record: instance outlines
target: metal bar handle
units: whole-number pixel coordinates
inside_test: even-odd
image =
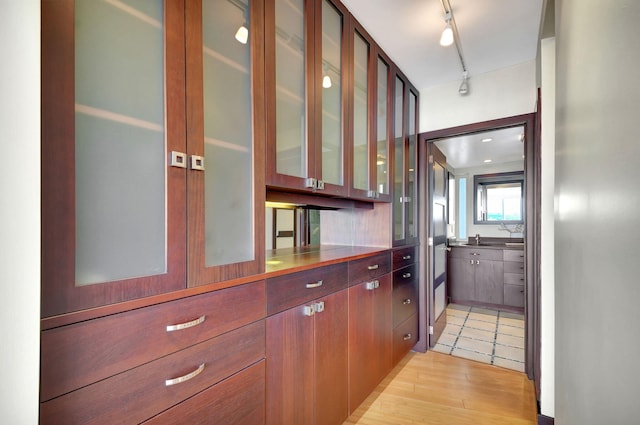
[[[323,285],[323,281],[321,280],[318,281],[314,283],[308,283],[306,284],[306,288],[310,289],[319,287]]]
[[[178,384],[189,380],[195,377],[201,373],[205,368],[205,364],[203,363],[195,370],[185,375],[176,378],[165,380],[165,386],[170,386]]]
[[[402,260],[409,260],[413,257],[410,255],[404,255],[402,258]]]
[[[403,305],[410,305],[411,303],[411,299],[406,299],[403,301]]]
[[[410,278],[411,277],[411,273],[405,273],[401,276],[406,279],[406,278]]]
[[[371,265],[367,267],[369,271],[370,270],[375,270],[379,268],[379,265],[377,264],[373,265]]]
[[[412,338],[412,334],[411,333],[409,333],[407,334],[403,337],[404,342],[405,341],[410,340]]]
[[[203,315],[199,317],[198,318],[188,322],[172,325],[167,325],[166,327],[166,331],[169,332],[180,330],[193,327],[198,325],[204,322],[207,316]]]

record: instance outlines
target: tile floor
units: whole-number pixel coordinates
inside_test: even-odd
[[[449,304],[446,310],[447,318],[447,324],[434,349],[435,351],[519,371],[524,372],[524,315],[502,311],[479,308],[456,304]]]

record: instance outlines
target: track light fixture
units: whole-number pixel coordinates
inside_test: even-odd
[[[453,30],[451,24],[451,12],[447,12],[445,15],[445,19],[446,25],[442,33],[440,40],[440,46],[450,46],[454,41],[454,37]]]
[[[332,82],[330,77],[328,74],[328,68],[326,64],[323,64],[323,72],[322,87],[325,88],[329,88],[332,86]]]
[[[243,23],[238,29],[235,35],[235,39],[239,42],[243,44],[247,44],[248,38],[248,30],[246,26],[246,23]]]
[[[464,96],[468,94],[469,90],[468,79],[468,72],[464,70],[463,75],[463,79],[461,84],[459,88],[459,94]]]

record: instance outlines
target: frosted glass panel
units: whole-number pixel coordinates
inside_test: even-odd
[[[353,161],[354,169],[353,174],[354,178],[353,185],[355,189],[367,190],[371,189],[369,183],[369,164],[368,141],[368,71],[369,45],[357,32],[354,35],[354,116]]]
[[[157,274],[166,272],[166,219],[165,178],[163,1],[144,0],[113,3],[77,0],[75,7],[75,94],[76,250],[76,286]]]
[[[341,100],[342,92],[341,80],[342,72],[342,15],[328,1],[324,0],[322,10],[322,76],[323,80],[322,99],[322,180],[330,184],[343,185],[343,164],[342,115],[342,104]],[[329,83],[327,76],[330,81],[330,87],[326,87]]]
[[[205,158],[205,266],[214,266],[254,260],[254,232],[253,159],[250,38],[246,45],[233,38],[240,25],[250,28],[248,2],[217,0],[206,0],[202,2],[203,36],[203,78]]]
[[[305,103],[306,98],[305,81],[305,43],[304,0],[294,0],[282,1],[275,1],[276,47],[276,172],[281,174],[299,177],[308,177],[307,166],[306,108]]]
[[[409,162],[408,167],[407,197],[408,197],[406,208],[407,208],[407,237],[412,238],[417,237],[416,207],[417,203],[416,194],[416,165],[417,167],[416,156],[417,139],[416,128],[416,112],[417,100],[414,94],[410,91],[409,100],[409,153],[408,158]]]
[[[388,80],[389,66],[380,58],[378,58],[377,99],[377,152],[376,157],[377,191],[382,194],[389,194],[389,177],[388,173],[389,167],[388,142],[388,130],[387,126],[388,112],[387,104],[388,100]]]
[[[435,246],[434,265],[434,280],[443,274],[446,270],[446,244],[440,244]]]
[[[393,206],[394,210],[393,214],[394,220],[394,240],[403,240],[405,237],[405,232],[404,225],[405,221],[404,212],[404,161],[405,157],[404,148],[404,123],[403,114],[404,84],[401,79],[396,77],[395,82],[394,135],[394,148],[395,152],[394,167],[394,197]]]

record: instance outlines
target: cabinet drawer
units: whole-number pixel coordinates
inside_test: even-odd
[[[90,423],[95,424],[138,423],[155,415],[262,359],[265,357],[265,324],[262,320],[169,355],[41,404],[41,424],[58,424],[65,425]],[[175,380],[180,377],[185,377],[183,381],[171,384],[166,380]]]
[[[261,361],[168,410],[143,423],[147,425],[183,424],[200,424],[251,425],[263,425],[265,421],[265,362]]]
[[[524,263],[522,262],[506,262],[505,260],[504,265],[504,272],[507,273],[524,273]]]
[[[497,249],[476,248],[458,247],[452,247],[451,251],[449,255],[454,258],[462,258],[478,260],[494,260],[503,261],[503,250]]]
[[[504,273],[504,282],[505,284],[509,284],[524,285],[524,274],[520,272],[521,273]],[[507,264],[506,262],[505,265]]]
[[[45,401],[129,369],[263,318],[265,314],[265,287],[263,281],[200,295],[45,331],[41,335],[41,401]],[[189,324],[180,329],[168,331],[167,326]]]
[[[396,326],[404,321],[412,315],[417,313],[417,290],[416,279],[404,279],[398,280],[394,279],[393,285],[392,304],[393,326]]]
[[[393,270],[404,267],[418,261],[418,246],[413,246],[400,249],[394,250],[392,255],[393,259]]]
[[[520,262],[524,262],[524,251],[522,250],[505,249],[503,252],[504,260],[505,261]]]
[[[405,282],[411,282],[412,284],[416,284],[418,278],[417,269],[418,271],[417,264],[413,264],[400,269],[393,272],[393,284],[395,288],[395,286]]]
[[[389,252],[388,252],[357,260],[350,261],[348,265],[349,269],[349,284],[352,285],[374,279],[390,272],[391,270],[391,256]]]
[[[394,329],[393,334],[393,365],[395,365],[414,347],[417,342],[418,334],[418,315],[413,315]]]
[[[346,262],[301,272],[293,273],[273,278],[267,280],[267,315],[271,315],[340,290],[348,287],[348,266]]]
[[[505,284],[504,289],[504,304],[507,305],[517,307],[524,307],[524,285],[517,285]]]

